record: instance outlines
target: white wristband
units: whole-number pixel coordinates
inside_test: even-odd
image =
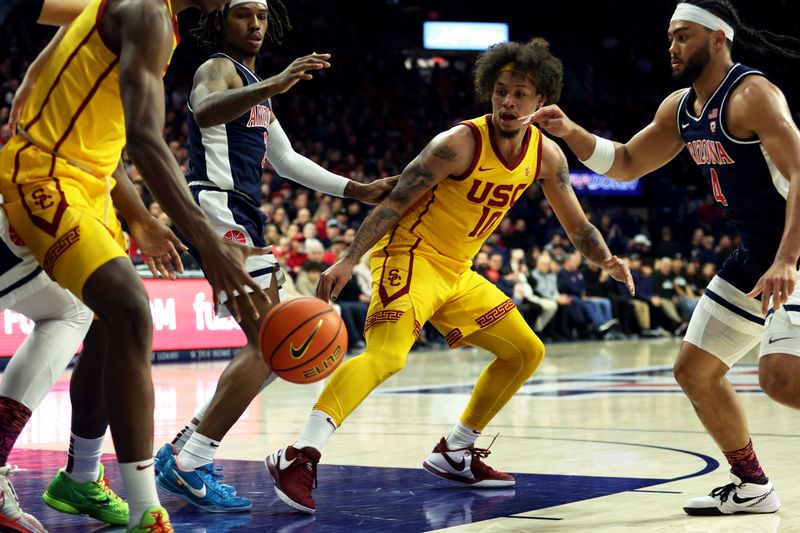
[[[604,174],[613,166],[615,157],[615,147],[613,142],[607,139],[594,135],[596,142],[594,150],[589,158],[581,161],[588,168],[599,174]]]

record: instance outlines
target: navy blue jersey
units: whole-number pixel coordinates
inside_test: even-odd
[[[696,96],[694,89],[690,88],[680,101],[677,115],[678,129],[693,159],[700,167],[711,187],[716,201],[722,204],[726,217],[740,234],[744,251],[751,251],[774,258],[780,242],[784,227],[786,203],[789,181],[780,174],[763,149],[758,138],[742,139],[734,138],[726,129],[724,120],[726,103],[731,92],[748,75],[764,75],[758,71],[737,63],[730,70],[697,117],[692,111]]]
[[[213,185],[222,190],[230,191],[234,190],[247,196],[258,206],[261,202],[261,182],[262,170],[266,157],[267,130],[271,116],[270,103],[267,101],[253,107],[247,112],[231,122],[201,129],[197,124],[190,105],[188,114],[189,136],[189,168],[187,179],[190,184],[198,184]],[[258,77],[244,65],[224,54],[218,53],[211,57],[225,58],[233,62],[245,86],[261,81]]]

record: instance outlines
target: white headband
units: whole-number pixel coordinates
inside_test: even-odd
[[[713,31],[723,30],[726,39],[733,41],[734,35],[734,28],[720,18],[709,11],[695,5],[684,2],[677,5],[676,9],[670,21],[682,20],[699,24]]]
[[[228,7],[231,9],[236,6],[241,4],[248,3],[254,3],[258,4],[263,5],[263,7],[267,8],[267,0],[231,0]]]

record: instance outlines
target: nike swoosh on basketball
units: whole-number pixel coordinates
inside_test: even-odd
[[[137,465],[136,468],[137,470],[142,471],[153,466],[154,463],[152,462],[146,465]]]
[[[175,471],[175,475],[178,480],[180,485],[188,489],[192,495],[196,497],[201,499],[206,497],[206,486],[204,482],[200,489],[195,488],[177,471]]]
[[[456,462],[450,457],[448,453],[443,453],[444,458],[451,467],[459,471],[463,470],[465,468],[466,462],[464,457],[462,457],[460,462]]]
[[[790,336],[788,337],[773,338],[771,337],[769,338],[768,343],[769,344],[783,340],[791,339],[794,338]]]
[[[487,167],[479,166],[478,170],[481,172],[490,171],[490,170],[494,170],[495,167]]]
[[[320,319],[317,324],[314,330],[306,340],[299,348],[295,348],[291,342],[290,345],[290,349],[291,355],[294,359],[298,359],[302,357],[305,353],[316,335],[320,329],[323,323],[323,319]]]

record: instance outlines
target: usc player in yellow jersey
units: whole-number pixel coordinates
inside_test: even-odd
[[[471,259],[526,188],[537,181],[578,251],[634,291],[631,275],[625,263],[610,253],[598,230],[587,220],[570,186],[567,161],[559,147],[528,123],[530,115],[545,104],[557,101],[562,85],[562,63],[550,54],[548,42],[539,38],[523,43],[502,43],[479,56],[475,73],[476,93],[492,104],[492,114],[462,123],[438,135],[404,170],[395,189],[367,217],[345,255],[322,275],[317,291],[321,299],[335,299],[360,257],[372,248],[373,295],[365,326],[366,352],[341,364],[327,383],[299,440],[266,458],[279,498],[295,509],[310,513],[316,510],[311,491],[320,450],[335,430],[374,388],[402,368],[422,325],[430,320],[452,346],[466,344],[483,348],[496,355],[478,379],[467,407],[451,432],[439,441],[423,465],[430,473],[473,487],[502,487],[515,485],[513,476],[493,469],[482,461],[490,452],[473,446],[482,430],[539,366],[545,352],[542,344],[510,300],[498,288],[471,270]]]
[[[162,76],[177,42],[176,13],[193,6],[206,11],[223,8],[223,0],[93,0],[67,29],[61,31],[19,116],[19,130],[0,154],[0,188],[10,223],[49,275],[84,301],[97,315],[86,341],[102,348],[94,351],[96,360],[83,360],[73,376],[71,388],[93,396],[103,395],[105,402],[94,402],[97,416],[108,415],[130,508],[129,528],[136,531],[173,531],[166,512],[158,503],[152,467],[153,433],[153,392],[150,371],[152,328],[147,293],[126,252],[110,199],[113,190],[133,190],[118,163],[123,146],[138,165],[148,185],[166,211],[198,249],[216,298],[220,293],[246,295],[249,290],[261,299],[266,296],[242,267],[246,256],[266,252],[221,241],[191,197],[179,168],[161,135],[164,119],[164,93]],[[175,257],[175,249],[165,247],[163,256],[154,260],[159,271]],[[239,298],[247,313],[259,314],[249,297]],[[115,194],[114,202],[131,200],[132,196]],[[240,316],[233,302],[232,315]]]

